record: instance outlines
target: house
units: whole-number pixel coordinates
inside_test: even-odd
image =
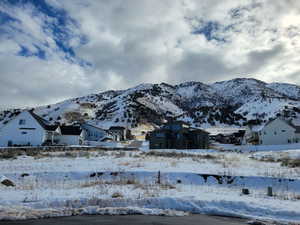
[[[193,128],[189,127],[187,123],[180,121],[171,121],[166,124],[161,128],[148,133],[147,138],[149,141],[150,149],[201,149],[208,148],[209,142],[209,137],[207,132],[201,129]]]
[[[49,125],[45,120],[35,114],[31,111],[24,111],[19,114],[13,119],[8,122],[0,131],[0,146],[28,145],[35,145],[33,146],[41,145],[46,142],[50,142],[53,141],[53,133],[55,132],[56,126]]]
[[[62,145],[81,145],[83,142],[84,138],[82,134],[83,133],[81,127],[79,126],[58,126],[56,130],[56,136],[57,144]]]
[[[235,132],[231,135],[230,136],[230,142],[231,144],[240,145],[242,144],[244,136],[245,136],[245,132],[247,131],[243,130],[237,130],[239,131]]]
[[[83,134],[84,140],[89,141],[103,141],[105,139],[109,138],[111,136],[109,132],[108,131],[93,125],[87,123],[83,123],[81,126],[82,129],[84,133]]]
[[[270,121],[263,126],[258,132],[258,134],[259,144],[264,145],[289,144],[290,143],[298,143],[300,139],[300,126],[296,126],[294,125],[289,121],[285,120],[280,117]]]
[[[254,144],[267,145],[278,145],[283,144],[298,143],[300,140],[300,126],[297,126],[291,123],[291,121],[288,121],[280,117],[277,118],[272,120],[271,120],[263,126],[260,127],[255,129],[250,130],[250,129],[246,130],[245,137],[245,142],[247,143],[251,143],[250,141],[254,142]]]
[[[113,137],[114,141],[125,141],[127,139],[127,135],[129,131],[129,130],[124,127],[120,126],[111,126],[108,131],[109,131],[109,132]]]
[[[80,144],[80,137],[81,131],[80,127],[51,125],[50,123],[37,115],[31,111],[24,111],[19,114],[14,118],[7,123],[0,131],[0,146],[4,147],[11,146],[36,146],[45,145],[62,144],[71,145],[76,144]]]
[[[206,128],[206,131],[210,133],[210,135],[209,137],[211,141],[215,141],[219,143],[226,144],[233,144],[238,145],[242,144],[245,132],[245,129],[236,128],[226,127],[212,127],[210,128]]]

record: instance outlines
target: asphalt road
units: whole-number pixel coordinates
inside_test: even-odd
[[[245,220],[237,218],[223,217],[203,215],[196,215],[180,217],[153,216],[134,215],[127,216],[82,216],[66,217],[54,218],[38,220],[14,221],[1,221],[0,225],[238,225],[247,224]]]

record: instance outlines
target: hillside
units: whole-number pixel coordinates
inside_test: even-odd
[[[157,84],[142,84],[126,90],[113,91],[109,91],[71,99],[51,105],[37,107],[34,111],[45,119],[55,123],[68,124],[76,122],[87,121],[93,124],[104,128],[108,128],[113,125],[119,125],[128,127],[132,129],[142,127],[146,129],[161,125],[167,119],[171,117],[189,122],[194,126],[200,127],[223,126],[241,126],[249,124],[261,124],[267,122],[270,118],[274,118],[279,113],[289,118],[298,119],[300,110],[300,87],[296,85],[283,83],[267,83],[253,79],[240,78],[211,84],[206,84],[199,82],[187,82],[176,85],[170,85],[165,83]],[[4,111],[0,113],[0,127],[16,115],[20,110],[14,109]]]

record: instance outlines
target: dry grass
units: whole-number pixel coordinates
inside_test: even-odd
[[[268,155],[258,159],[254,158],[256,160],[264,162],[277,163],[281,163],[281,166],[293,168],[300,168],[300,159],[296,159],[288,157],[284,157],[277,159],[270,155]]]
[[[209,154],[202,154],[204,155],[196,154],[192,154],[180,152],[169,152],[155,151],[151,151],[149,152],[143,153],[140,155],[147,156],[158,157],[175,158],[179,159],[182,158],[186,158],[201,159],[212,160],[217,158],[216,156]]]
[[[285,158],[281,160],[281,166],[286,166],[292,168],[300,167],[300,159],[295,159]]]

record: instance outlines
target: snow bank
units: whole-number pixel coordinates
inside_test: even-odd
[[[61,208],[53,208],[37,209],[29,207],[23,206],[12,206],[10,207],[0,207],[0,220],[17,220],[38,219],[54,217],[70,216],[87,215],[146,215],[169,216],[185,216],[189,214],[181,211],[172,210],[168,209],[153,209],[149,208],[129,207],[107,207],[103,208],[96,206],[90,206],[74,208],[69,208],[65,207]]]
[[[248,152],[265,151],[275,151],[294,150],[300,150],[300,144],[298,143],[296,144],[277,145],[241,145],[223,144],[218,144],[218,147],[222,149],[223,150],[228,150],[244,152]]]
[[[54,202],[57,207],[43,208],[42,209],[40,203],[38,206],[20,206],[0,207],[0,220],[16,220],[33,219],[64,216],[83,215],[124,215],[133,214],[152,215],[183,216],[192,213],[226,216],[237,216],[237,217],[273,220],[291,222],[300,222],[300,211],[297,209],[296,204],[284,205],[279,204],[277,205],[267,199],[263,203],[255,201],[243,201],[211,200],[207,200],[204,196],[204,200],[184,199],[165,197],[163,198],[127,199],[112,199],[108,200],[98,199],[89,200],[85,199],[78,200],[71,202]]]
[[[260,152],[254,153],[249,157],[259,160],[268,160],[268,159],[276,161],[284,159],[300,159],[300,150],[289,150],[285,151],[278,151]]]

